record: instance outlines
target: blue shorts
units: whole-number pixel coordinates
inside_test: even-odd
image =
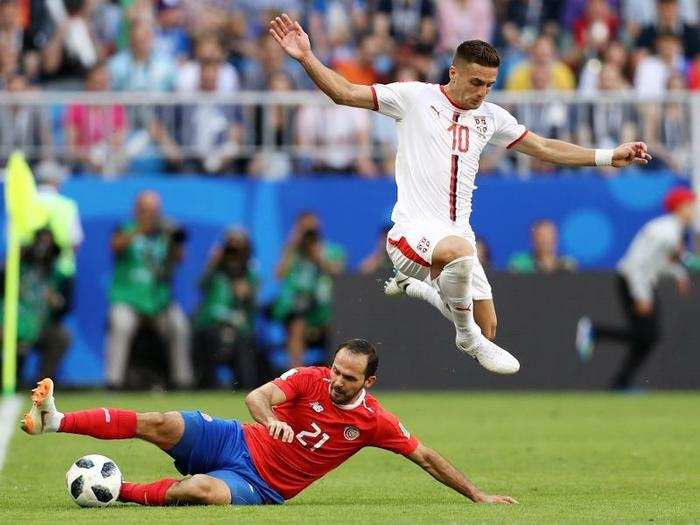
[[[177,470],[184,475],[205,474],[219,479],[228,485],[231,493],[231,503],[241,505],[280,504],[285,500],[261,478],[252,461],[245,440],[242,426],[238,421],[215,418],[197,411],[181,412],[186,427],[181,440],[167,453],[174,459]]]

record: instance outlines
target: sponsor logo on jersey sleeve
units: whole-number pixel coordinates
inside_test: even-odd
[[[349,426],[344,429],[344,430],[343,434],[345,439],[351,441],[355,440],[359,437],[360,433],[359,429],[357,427],[353,426]]]

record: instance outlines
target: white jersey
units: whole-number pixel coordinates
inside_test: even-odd
[[[681,251],[685,227],[675,215],[669,214],[651,220],[637,233],[624,256],[618,264],[618,272],[626,278],[632,297],[636,300],[653,300],[653,291],[661,275],[666,274],[678,277],[685,277],[687,272],[682,265],[672,260]]]
[[[392,221],[397,224],[427,223],[443,227],[462,235],[473,236],[469,222],[472,206],[472,197],[481,154],[487,142],[510,149],[526,136],[527,130],[506,110],[494,104],[485,102],[475,110],[462,109],[447,97],[443,86],[419,82],[401,82],[384,85],[379,84],[372,86],[375,110],[396,120],[398,144],[395,169],[398,198],[392,214]]]

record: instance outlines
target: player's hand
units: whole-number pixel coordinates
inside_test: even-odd
[[[280,16],[270,21],[270,25],[269,32],[272,36],[290,57],[299,60],[311,52],[311,47],[309,37],[303,30],[300,24],[296,20],[292,21],[288,15],[285,13]]]
[[[509,496],[495,495],[491,495],[480,493],[474,501],[475,503],[498,504],[505,504],[507,505],[518,504],[518,501],[513,498]]]
[[[294,438],[294,433],[291,427],[286,423],[282,421],[276,420],[272,420],[267,426],[269,434],[274,439],[278,439],[284,442],[291,443]]]
[[[623,144],[614,149],[612,165],[617,168],[627,166],[631,164],[644,165],[648,163],[652,158],[648,151],[647,145],[643,142],[633,142]]]
[[[653,310],[653,305],[652,301],[648,300],[637,300],[634,304],[634,308],[637,315],[644,317],[650,316]]]

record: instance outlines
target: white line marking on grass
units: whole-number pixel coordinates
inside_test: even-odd
[[[0,473],[4,464],[10,441],[17,424],[17,420],[22,404],[20,396],[15,395],[2,397],[0,404]]]

